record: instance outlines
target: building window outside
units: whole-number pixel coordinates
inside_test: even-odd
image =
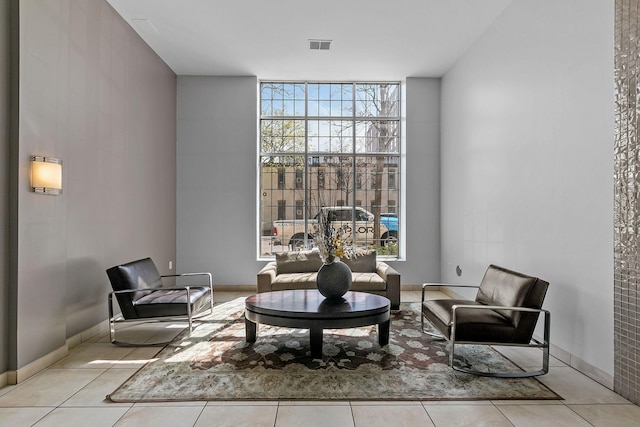
[[[296,189],[300,189],[303,188],[303,171],[301,170],[296,170],[295,173],[295,187]]]
[[[387,188],[391,190],[395,189],[396,187],[396,172],[395,168],[389,168],[388,173],[388,183]]]
[[[285,168],[278,168],[278,173],[277,177],[278,181],[277,180],[278,187],[276,188],[281,189],[285,189],[285,180],[286,172]]]
[[[337,171],[337,178],[336,176],[338,190],[339,189],[343,189],[346,187],[347,183],[346,183],[348,175],[348,171],[346,171],[341,169]]]
[[[379,220],[381,212],[396,212],[400,194],[396,180],[400,163],[400,83],[265,82],[260,84],[260,205],[259,210],[263,245],[260,249],[260,254],[273,254],[291,249],[291,244],[303,242],[304,247],[312,247],[317,223],[316,217],[321,208],[350,208],[349,222],[352,230],[367,230],[351,236],[356,246],[377,249],[379,254],[397,256],[397,247],[387,247],[389,229]],[[295,176],[295,188],[286,188],[286,174]],[[286,206],[296,206],[287,212]]]
[[[278,200],[277,205],[277,216],[278,220],[282,220],[286,219],[286,201],[284,200]]]
[[[295,210],[296,208],[295,215],[295,219],[297,220],[304,219],[304,201],[302,200],[296,200],[295,205],[296,205]]]

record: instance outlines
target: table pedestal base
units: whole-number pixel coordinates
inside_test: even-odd
[[[310,342],[311,356],[314,358],[322,358],[323,338],[323,327],[312,327],[310,330]],[[381,347],[387,345],[389,341],[390,320],[378,324],[378,342]],[[255,342],[257,339],[257,334],[258,324],[251,321],[245,318],[245,322],[246,342],[251,343]]]

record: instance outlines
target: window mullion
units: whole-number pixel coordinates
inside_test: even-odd
[[[305,82],[304,99],[305,97],[305,111],[304,115],[305,131],[304,135],[305,147],[304,151],[305,185],[306,187],[304,193],[304,225],[303,230],[305,235],[304,244],[306,248],[308,245],[307,238],[309,235],[309,226],[308,222],[309,214],[310,194],[311,178],[309,172],[309,140],[308,136],[309,132],[308,99],[308,82]]]
[[[356,166],[356,134],[357,136],[356,127],[356,101],[355,103],[356,95],[356,86],[355,81],[352,85],[352,101],[352,112],[351,116],[352,136],[352,180],[353,186],[351,208],[352,206],[352,230],[356,230],[356,179],[357,175]]]

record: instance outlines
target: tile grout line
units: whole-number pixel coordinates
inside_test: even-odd
[[[424,401],[420,401],[420,403],[427,416],[431,422],[435,427],[437,427],[437,426],[434,419],[433,418],[426,407]]]
[[[280,401],[277,401],[275,417],[274,418],[273,427],[276,427],[277,423],[278,416],[280,407]]]
[[[350,410],[352,423],[354,427],[358,427],[356,425],[355,414],[354,414],[352,401],[349,401],[349,408]]]
[[[493,402],[490,402],[506,420],[514,427],[515,427],[515,425],[512,421],[500,408],[500,407]]]

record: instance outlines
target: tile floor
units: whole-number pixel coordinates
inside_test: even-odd
[[[561,362],[553,358],[550,373],[538,378],[565,398],[561,401],[466,401],[444,402],[417,401],[413,402],[290,402],[284,401],[262,402],[187,402],[152,404],[115,404],[105,400],[105,395],[112,391],[157,352],[157,348],[127,348],[112,346],[105,337],[98,337],[73,348],[67,357],[43,371],[18,385],[0,388],[0,426],[96,426],[268,426],[275,427],[324,426],[340,427],[413,426],[640,426],[640,408]],[[524,367],[531,358],[531,354],[511,348],[508,353],[510,358]],[[420,301],[420,292],[403,292],[402,301]],[[216,301],[226,301],[243,295],[217,292]]]

